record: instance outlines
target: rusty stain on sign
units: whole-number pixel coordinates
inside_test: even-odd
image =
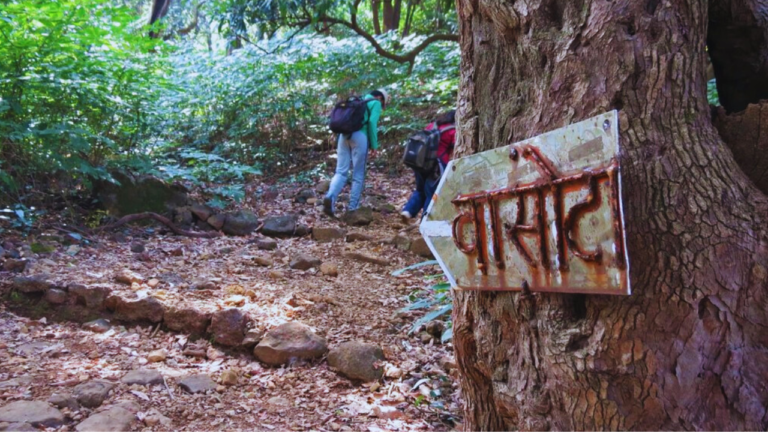
[[[520,290],[525,284],[533,291],[545,291],[614,294],[629,294],[628,259],[625,247],[620,171],[617,159],[618,147],[618,115],[614,111],[525,141],[452,161],[441,182],[421,227],[421,231],[454,288],[474,290]]]

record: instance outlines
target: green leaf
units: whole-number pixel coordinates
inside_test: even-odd
[[[427,313],[426,315],[415,321],[409,333],[411,334],[419,329],[423,325],[453,310],[453,303],[442,306],[436,310]]]
[[[403,274],[408,271],[418,268],[431,265],[435,265],[440,264],[435,260],[429,260],[431,261],[427,261],[419,263],[400,269],[396,270],[391,273],[392,276],[399,276]]]

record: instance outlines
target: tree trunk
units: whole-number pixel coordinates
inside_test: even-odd
[[[383,12],[384,32],[397,31],[399,27],[399,17],[400,13],[399,9],[401,6],[401,2],[397,0],[395,4],[393,4],[393,0],[381,0],[383,4]]]
[[[374,27],[375,35],[382,35],[379,13],[381,6],[381,0],[372,0],[372,19]]]
[[[712,125],[706,94],[707,3],[693,0],[523,0],[512,2],[493,0],[458,0],[462,55],[457,156],[505,145],[614,109],[619,109],[624,208],[633,293],[630,297],[535,293],[457,292],[454,298],[454,343],[465,401],[466,430],[559,429],[708,429],[766,429],[768,425],[768,294],[768,200],[746,177]]]

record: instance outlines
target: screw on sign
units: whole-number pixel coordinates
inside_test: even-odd
[[[439,185],[420,230],[454,288],[469,290],[521,290],[630,295],[629,264],[625,244],[620,171],[618,160],[618,114],[612,111],[572,125],[517,143],[451,161]]]

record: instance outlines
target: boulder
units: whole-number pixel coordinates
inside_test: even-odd
[[[120,173],[111,173],[118,184],[105,181],[96,182],[94,186],[95,194],[102,204],[112,215],[119,216],[144,212],[169,213],[172,209],[187,205],[189,200],[186,189],[180,186],[168,184],[155,177],[146,175],[136,177]]]
[[[153,297],[146,297],[139,299],[126,299],[117,295],[111,295],[105,302],[107,308],[114,311],[117,319],[130,322],[141,321],[148,321],[154,323],[162,322],[165,310],[162,303]]]
[[[114,432],[130,431],[133,424],[136,419],[136,414],[120,406],[114,406],[104,411],[94,414],[76,426],[75,429],[78,432],[91,432],[95,431]]]
[[[115,384],[104,380],[92,380],[78,385],[74,388],[73,393],[79,404],[88,408],[96,408],[102,405],[102,404]]]
[[[273,239],[269,238],[261,238],[256,240],[255,244],[259,250],[268,250],[266,251],[276,250],[278,246],[278,242]]]
[[[178,306],[171,308],[164,313],[164,322],[167,327],[172,330],[188,334],[203,335],[205,334],[211,320],[211,315],[191,307]]]
[[[68,295],[65,291],[55,288],[51,288],[46,292],[44,297],[46,301],[52,304],[56,305],[65,304],[68,300]]]
[[[295,235],[298,222],[295,215],[284,215],[282,216],[275,216],[267,218],[264,222],[264,225],[261,230],[261,233],[267,236],[278,237],[290,237]]]
[[[264,337],[254,349],[254,356],[261,361],[270,365],[276,366],[285,364],[295,359],[311,359],[320,357],[327,352],[327,345],[324,338],[314,333],[307,325],[297,322],[290,322],[281,325],[267,332]]]
[[[207,221],[210,217],[214,215],[214,211],[206,205],[198,203],[196,203],[189,207],[191,212],[199,221]]]
[[[331,242],[335,240],[344,239],[347,232],[343,229],[335,227],[313,227],[312,234],[313,239],[318,242],[322,243],[327,242]]]
[[[125,385],[139,385],[146,386],[150,385],[163,384],[163,376],[159,371],[151,369],[138,369],[127,373],[121,380]]]
[[[366,226],[370,224],[373,220],[373,213],[371,208],[367,207],[361,207],[353,211],[348,212],[342,216],[342,220],[347,224],[353,226]]]
[[[241,345],[246,348],[251,349],[260,342],[266,332],[262,329],[255,328],[257,329],[249,329],[246,333],[242,342]]]
[[[418,237],[413,239],[410,247],[410,251],[422,257],[429,258],[434,258],[433,255],[426,242],[423,237]]]
[[[322,262],[318,259],[312,256],[301,253],[298,254],[293,256],[289,264],[289,268],[300,270],[308,270],[311,268],[320,266]]]
[[[193,375],[185,377],[179,381],[179,385],[182,389],[191,394],[204,393],[210,390],[214,390],[216,388],[216,384],[208,375],[202,374]]]
[[[90,309],[102,309],[104,305],[105,300],[111,292],[110,287],[96,285],[94,286],[87,286],[80,284],[69,284],[68,289],[69,293],[74,296],[76,300],[79,304],[83,304]]]
[[[214,341],[222,345],[234,347],[240,345],[243,341],[245,334],[248,321],[247,316],[240,310],[235,308],[215,312],[212,316],[211,323],[208,330],[213,336]]]
[[[60,411],[41,401],[16,401],[4,406],[0,410],[0,422],[13,423],[28,423],[34,426],[41,426],[55,428],[64,424],[64,416]]]
[[[111,324],[107,320],[103,319],[99,319],[84,323],[82,326],[83,329],[97,333],[105,333],[111,328]]]
[[[227,213],[221,230],[227,235],[240,236],[245,236],[250,234],[255,231],[259,224],[259,221],[257,217],[252,211],[241,210],[236,212]]]
[[[53,283],[49,281],[51,275],[45,274],[39,274],[27,277],[25,276],[21,276],[13,278],[12,288],[17,291],[25,293],[42,293],[53,287]]]
[[[221,230],[223,227],[226,221],[226,215],[222,214],[215,214],[217,215],[213,215],[207,219],[207,223],[212,227],[217,230]]]
[[[191,227],[195,220],[192,212],[189,207],[184,206],[173,209],[173,216],[172,221],[178,226],[182,228],[187,228]]]
[[[296,195],[294,199],[295,203],[305,204],[310,199],[315,197],[315,192],[311,189],[307,188],[299,191]]]
[[[365,382],[375,381],[381,378],[383,373],[383,368],[379,363],[383,363],[384,357],[382,349],[378,346],[371,344],[355,341],[343,343],[336,347],[330,350],[328,357],[328,364],[333,368],[348,378]]]
[[[48,402],[49,403],[60,409],[67,408],[71,411],[76,411],[79,409],[79,405],[77,401],[73,396],[69,395],[64,395],[55,393],[49,397]]]
[[[334,277],[338,276],[338,268],[336,264],[325,262],[320,265],[320,270],[323,275]]]

